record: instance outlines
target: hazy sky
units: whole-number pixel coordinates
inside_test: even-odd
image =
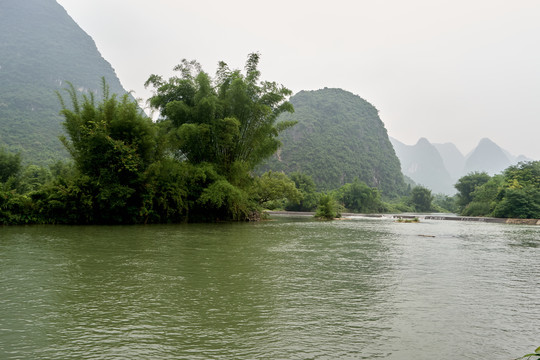
[[[259,51],[262,56],[260,66],[262,78],[283,84],[294,92],[331,87],[343,88],[371,102],[378,110],[390,136],[410,145],[423,136],[435,143],[453,142],[466,154],[485,136],[516,155],[523,154],[540,160],[540,0],[336,0],[332,1],[304,0],[278,0],[268,1],[244,0],[213,1],[207,0],[57,0],[94,40],[103,57],[111,63],[125,88],[134,91],[136,97],[146,99],[151,93],[142,86],[150,74],[173,75],[172,68],[184,58],[198,60],[209,74],[214,74],[218,61],[223,60],[233,68],[242,68],[249,52]]]

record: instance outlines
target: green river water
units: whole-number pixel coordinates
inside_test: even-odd
[[[307,217],[274,216],[271,221],[255,223],[233,223],[114,227],[60,226],[0,227],[0,359],[513,359],[540,347],[540,227],[469,222],[425,220],[417,224],[396,223],[389,219],[353,218],[341,221],[319,222]]]

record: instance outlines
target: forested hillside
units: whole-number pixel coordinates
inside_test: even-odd
[[[125,93],[110,63],[102,58],[92,38],[84,32],[55,0],[2,0],[0,11],[0,145],[11,152],[20,152],[25,163],[47,164],[67,155],[58,137],[63,131],[59,112],[61,108],[55,91],[65,88],[66,81],[73,83],[76,88],[94,91],[100,89],[101,77],[105,77],[113,93]]]
[[[401,193],[405,188],[399,161],[390,142],[384,125],[378,115],[378,109],[360,97],[344,90],[326,88],[318,91],[302,91],[290,98],[295,110],[294,114],[282,114],[283,120],[297,121],[297,125],[283,132],[280,138],[283,144],[277,154],[262,167],[266,170],[284,171],[285,173],[300,172],[312,177],[319,188],[325,190],[337,188],[357,178],[370,186],[379,188],[385,196],[392,196]]]

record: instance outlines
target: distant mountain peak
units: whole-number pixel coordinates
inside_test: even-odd
[[[409,146],[393,139],[391,139],[398,158],[400,159],[402,172],[408,177],[418,184],[426,187],[437,193],[443,193],[450,194],[454,192],[452,179],[444,165],[443,160],[436,147],[425,138],[420,138],[415,145]]]
[[[485,146],[489,145],[490,146],[494,146],[499,147],[495,142],[490,139],[486,137],[480,140],[478,146]]]
[[[455,189],[449,186],[444,172],[450,173],[451,183],[456,183],[459,178],[471,172],[484,171],[491,175],[498,174],[508,167],[521,161],[530,161],[530,159],[522,155],[515,157],[502,148],[491,139],[486,137],[481,139],[478,145],[465,157],[454,144],[449,142],[441,144],[432,144],[425,137],[421,137],[415,145],[406,145],[397,139],[391,138],[392,143],[402,166],[403,173],[417,183],[424,185],[436,192],[454,193]],[[434,155],[433,148],[437,150],[439,157]]]
[[[505,150],[504,150],[498,145],[490,139],[488,138],[482,138],[479,142],[477,146],[469,155],[469,157],[473,156],[476,153],[478,153],[482,151],[489,151],[493,152],[502,153],[506,158]]]
[[[482,138],[478,145],[468,156],[465,163],[465,173],[469,173],[475,171],[484,171],[491,175],[499,173],[512,164],[512,162],[503,149],[491,140],[487,138]]]

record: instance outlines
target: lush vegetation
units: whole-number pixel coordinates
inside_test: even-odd
[[[294,200],[290,200],[284,204],[284,209],[291,211],[310,211],[314,210],[317,206],[319,199],[320,195],[316,192],[316,186],[311,176],[298,172],[294,172],[289,175],[290,179],[294,182],[295,186],[300,193],[300,197]]]
[[[184,61],[175,68],[179,75],[166,79],[156,75],[150,76],[146,84],[155,90],[149,104],[162,115],[155,124],[141,112],[136,102],[128,95],[112,94],[104,78],[100,96],[70,84],[58,94],[64,133],[60,141],[72,161],[51,163],[48,167],[24,164],[24,153],[3,149],[0,153],[0,223],[7,224],[40,223],[85,224],[154,223],[168,222],[258,219],[263,208],[303,211],[318,211],[321,217],[334,218],[342,211],[367,213],[391,211],[394,207],[382,201],[386,169],[373,168],[365,173],[373,182],[369,185],[358,176],[325,193],[320,192],[321,186],[307,172],[292,172],[288,175],[281,171],[256,172],[256,168],[280,148],[279,135],[296,124],[296,120],[283,115],[293,111],[292,104],[287,100],[291,91],[275,83],[261,80],[258,68],[259,54],[250,54],[244,72],[232,70],[224,63],[220,63],[215,76],[211,77],[194,61]],[[382,123],[377,116],[374,125],[367,122],[358,129],[370,156],[376,153],[376,141],[388,140]],[[375,126],[383,139],[369,139],[370,126]],[[376,110],[366,103],[367,114],[376,115]],[[393,195],[404,189],[390,186]],[[337,97],[353,95],[339,90]],[[354,95],[349,101],[362,100]],[[337,156],[349,156],[350,149],[343,154]],[[394,184],[403,184],[400,177]],[[340,131],[349,132],[346,126]]]
[[[453,211],[466,215],[517,217],[539,217],[538,164],[534,163],[510,167],[502,175],[468,174],[455,185],[459,192],[455,198],[432,193],[428,189],[405,183],[396,157],[376,108],[360,97],[339,89],[303,91],[288,99],[291,92],[278,84],[260,80],[257,53],[249,56],[244,72],[232,70],[222,62],[213,78],[195,62],[184,61],[175,69],[179,75],[168,79],[153,74],[146,83],[156,91],[149,104],[162,115],[156,123],[147,118],[130,95],[126,95],[111,67],[100,55],[92,39],[84,33],[56,2],[28,1],[8,1],[0,14],[0,141],[0,223],[137,223],[257,219],[262,209],[281,209],[297,211],[314,211],[321,208],[363,213],[398,212]],[[109,86],[102,86],[98,80],[103,74]],[[67,78],[73,82],[64,93]],[[54,94],[61,90],[61,102]],[[95,95],[100,87],[102,96]]]
[[[93,41],[56,2],[28,1],[8,1],[0,14],[0,124],[1,170],[4,175],[0,178],[2,223],[124,223],[194,221],[249,218],[264,208],[281,208],[289,210],[314,211],[319,205],[323,189],[348,211],[371,212],[391,210],[381,199],[406,193],[398,162],[376,109],[359,97],[339,89],[326,89],[315,92],[301,92],[290,99],[298,106],[298,117],[291,116],[292,105],[287,100],[291,92],[276,83],[259,81],[258,55],[250,56],[244,74],[221,63],[214,78],[206,74],[197,63],[185,61],[176,68],[179,75],[168,79],[153,74],[146,83],[156,91],[150,103],[162,115],[158,123],[153,123],[140,112],[131,95],[126,95],[112,68],[100,55]],[[282,154],[287,159],[289,153],[301,155],[290,167],[262,168],[261,164],[277,151],[281,141],[287,142]],[[103,75],[108,85],[99,97],[100,81]],[[56,90],[64,97],[59,103]]]
[[[459,192],[453,196],[441,194],[432,195],[430,190],[417,185],[408,191],[408,195],[402,197],[396,202],[388,203],[391,212],[447,212],[456,213],[463,216],[482,216],[504,218],[540,219],[540,161],[524,162],[509,167],[500,174],[491,176],[484,172],[472,172],[460,178],[454,186]]]
[[[455,211],[463,215],[526,218],[540,218],[540,162],[531,162],[509,167],[500,175],[490,176],[485,173],[472,173],[461,178],[455,186],[459,193],[454,197],[437,194],[422,186],[409,187],[405,195],[390,202],[384,201],[380,190],[357,179],[331,191],[319,192],[312,177],[304,173],[297,172],[287,175],[282,172],[269,171],[259,176],[253,175],[253,168],[279,145],[276,134],[293,124],[277,122],[279,112],[291,110],[286,100],[287,89],[276,86],[264,87],[282,93],[261,112],[252,111],[261,125],[255,129],[267,128],[266,136],[259,134],[265,147],[253,148],[255,156],[245,156],[240,144],[252,138],[240,139],[242,123],[226,104],[244,91],[227,96],[219,95],[220,79],[212,79],[202,71],[193,72],[194,65],[180,68],[184,76],[166,81],[151,77],[157,87],[154,103],[167,99],[166,105],[157,105],[163,116],[156,124],[147,118],[127,95],[120,98],[110,94],[104,83],[102,97],[98,102],[93,94],[82,95],[73,87],[66,88],[67,102],[61,97],[66,135],[61,140],[74,161],[67,163],[56,163],[47,168],[31,165],[23,166],[20,155],[0,149],[0,224],[44,223],[88,224],[93,223],[145,223],[258,219],[262,209],[283,209],[297,211],[314,211],[318,218],[333,219],[345,211],[359,213]],[[248,90],[246,82],[251,81],[252,94],[261,91],[258,96],[242,97],[246,102],[242,108],[260,109],[264,93],[258,80],[250,80],[249,71],[256,71],[257,54],[249,57],[245,75],[237,71],[229,71],[227,82]],[[184,118],[176,117],[175,107],[183,109]],[[213,103],[215,107],[206,112],[208,103]],[[200,88],[210,92],[202,96]]]
[[[278,133],[295,124],[290,121],[278,121],[279,114],[294,111],[287,99],[291,91],[273,82],[261,81],[258,68],[259,54],[251,54],[247,61],[244,74],[237,70],[232,70],[224,63],[220,63],[215,79],[199,69],[198,63],[185,61],[174,70],[180,71],[181,77],[172,77],[166,81],[159,76],[152,75],[146,84],[154,86],[155,94],[150,100],[151,106],[159,110],[163,118],[159,123],[170,156],[189,166],[194,174],[200,174],[200,182],[188,186],[189,208],[198,219],[244,219],[257,212],[256,203],[261,203],[260,186],[253,181],[252,170],[262,161],[273,154],[279,147]]]
[[[434,209],[432,203],[434,198],[432,195],[430,190],[421,186],[416,186],[418,187],[413,188],[411,192],[411,202],[413,205],[416,212],[428,212]]]
[[[176,68],[181,75],[165,80],[154,74],[147,82],[156,89],[150,102],[163,116],[155,124],[140,111],[136,103],[126,95],[120,98],[115,94],[111,95],[104,79],[101,100],[96,100],[94,93],[81,94],[72,85],[60,97],[66,135],[61,140],[73,160],[73,164],[57,164],[48,170],[28,168],[21,174],[20,156],[1,151],[0,168],[3,186],[0,201],[1,223],[135,223],[193,221],[243,220],[257,216],[265,203],[282,199],[298,203],[302,197],[294,182],[283,174],[270,172],[259,177],[252,176],[253,168],[276,151],[280,144],[278,134],[295,123],[277,120],[281,113],[293,110],[287,98],[291,91],[275,83],[260,80],[258,68],[259,54],[250,54],[244,74],[221,63],[215,78],[211,78],[196,62],[184,62]]]
[[[351,183],[346,184],[337,190],[336,197],[345,208],[352,212],[363,213],[381,213],[387,211],[387,207],[381,199],[380,191],[376,188],[372,188],[359,180],[356,179]]]
[[[406,188],[400,168],[400,163],[389,140],[387,133],[375,107],[358,96],[340,89],[325,89],[315,91],[301,91],[289,99],[296,109],[294,113],[281,115],[284,120],[296,121],[297,125],[283,132],[280,136],[283,146],[276,154],[259,169],[260,173],[267,170],[282,171],[288,174],[299,172],[312,177],[318,189],[326,191],[334,190],[357,179],[370,187],[377,187],[385,198],[394,198],[405,194]]]
[[[485,173],[471,173],[461,178],[455,185],[459,192],[456,200],[460,214],[470,216],[489,216],[505,218],[540,218],[540,161],[520,163],[516,165],[508,167],[502,174],[491,176]]]
[[[338,205],[335,200],[332,196],[328,194],[323,194],[325,195],[320,196],[319,203],[315,213],[315,217],[325,220],[332,220],[341,216],[341,215],[338,209]]]
[[[282,121],[281,113],[293,111],[288,99],[289,90],[274,83],[259,80],[258,54],[250,54],[244,72],[232,70],[222,63],[213,79],[195,62],[184,62],[176,68],[182,75],[165,80],[153,74],[147,82],[156,90],[150,104],[161,112],[161,118],[154,124],[128,95],[111,94],[103,78],[102,95],[98,100],[94,93],[82,93],[70,85],[59,96],[66,135],[60,139],[73,161],[52,163],[48,168],[23,164],[21,155],[0,147],[0,224],[45,223],[86,224],[150,223],[258,219],[263,209],[282,209],[300,211],[314,211],[318,218],[333,219],[345,211],[359,213],[456,211],[463,215],[526,218],[540,218],[540,162],[521,163],[510,167],[501,174],[490,176],[485,173],[472,173],[461,178],[455,186],[459,192],[455,197],[432,195],[431,190],[421,186],[407,187],[405,195],[390,201],[383,200],[382,191],[357,178],[333,190],[320,192],[311,176],[302,172],[284,173],[275,170],[254,176],[254,169],[279,148],[278,134],[294,125],[294,121]]]

